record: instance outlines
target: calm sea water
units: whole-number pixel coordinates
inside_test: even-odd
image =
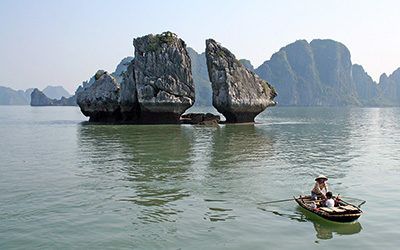
[[[87,125],[77,107],[46,107],[40,108],[9,106],[0,106],[0,249],[253,249],[381,249],[398,247],[400,233],[400,122],[400,108],[272,108],[260,115],[255,125],[222,125],[218,127],[209,127],[182,125],[133,126]],[[321,173],[327,175],[333,193],[367,200],[363,216],[354,224],[335,224],[311,216],[299,208],[294,201],[263,205],[259,202],[289,198],[299,194],[308,194],[313,184],[314,176]]]

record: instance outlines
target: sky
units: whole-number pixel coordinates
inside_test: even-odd
[[[116,1],[88,0],[28,0],[0,0],[0,85],[20,89],[35,87],[42,89],[48,85],[63,85],[68,91],[73,92],[81,82],[90,78],[99,68],[113,73],[116,66],[124,57],[133,55],[133,38],[152,33],[154,34],[169,30],[175,33],[198,52],[204,52],[206,39],[213,38],[233,52],[237,58],[248,58],[256,68],[269,58],[282,47],[299,39],[333,39],[346,45],[350,50],[353,63],[361,64],[376,81],[382,73],[390,74],[400,66],[400,33],[398,27],[400,23],[400,1],[382,0],[378,1],[338,0],[323,1],[319,0],[282,0],[278,1],[260,0],[239,1],[235,0],[179,0],[151,0],[145,1],[123,0]]]

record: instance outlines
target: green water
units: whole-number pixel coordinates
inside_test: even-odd
[[[400,108],[273,108],[258,116],[256,125],[223,125],[216,127],[162,125],[156,126],[120,126],[86,125],[78,108],[64,107],[35,108],[0,105],[0,249],[268,249],[381,249],[398,247],[400,226],[400,197],[399,193],[400,167]],[[329,223],[303,211],[293,201],[260,206],[260,202],[288,198],[298,194],[308,194],[313,184],[313,177],[321,173],[328,175],[332,192],[368,200],[363,207],[364,213],[357,223],[349,224]]]

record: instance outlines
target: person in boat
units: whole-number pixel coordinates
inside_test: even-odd
[[[328,191],[326,194],[326,200],[324,202],[325,207],[331,208],[335,206],[335,199],[334,201],[332,192]]]
[[[319,198],[322,199],[326,199],[326,194],[328,191],[328,186],[326,182],[328,179],[327,177],[323,175],[319,175],[315,180],[316,181],[314,186],[311,192],[311,199],[315,200]]]

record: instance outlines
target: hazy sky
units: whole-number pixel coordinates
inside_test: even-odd
[[[133,53],[132,38],[152,33],[158,33],[168,30],[175,32],[191,47],[200,52],[204,51],[206,38],[213,38],[229,49],[239,58],[249,59],[255,66],[259,65],[282,47],[298,39],[330,38],[344,43],[351,51],[353,63],[361,64],[376,81],[383,72],[390,74],[400,66],[400,1],[354,1],[289,0],[271,1],[237,1],[233,0],[187,1],[180,0],[136,1],[55,0],[39,1],[0,0],[0,85],[21,89],[58,84],[73,92],[82,81],[88,79],[100,68],[112,72],[121,59]]]

